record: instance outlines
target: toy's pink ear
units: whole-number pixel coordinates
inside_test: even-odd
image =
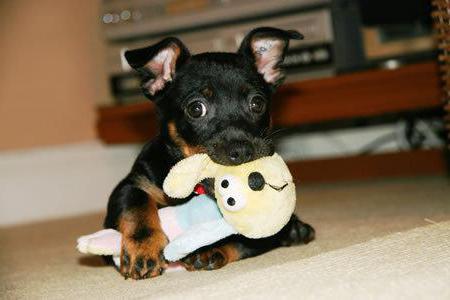
[[[104,229],[89,235],[83,236],[77,239],[77,249],[81,252],[86,254],[103,255],[120,255],[121,245],[121,235],[118,231],[111,229]]]
[[[196,184],[203,180],[203,179],[215,177],[217,170],[217,165],[211,160],[207,154],[197,154],[182,160],[172,167],[169,173],[165,179],[163,185],[164,192],[171,198],[186,198],[192,193]]]

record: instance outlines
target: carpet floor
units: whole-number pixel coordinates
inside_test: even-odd
[[[102,222],[102,214],[96,214],[0,229],[0,299],[44,299],[124,298],[189,299],[193,298],[292,299],[301,298],[314,299],[363,298],[450,299],[450,237],[450,182],[446,178],[425,177],[412,179],[402,179],[302,186],[298,188],[298,213],[303,220],[313,225],[317,232],[316,240],[308,245],[278,249],[261,256],[236,262],[216,271],[188,272],[173,272],[154,279],[140,281],[124,280],[113,268],[104,265],[100,258],[79,254],[75,248],[75,241],[78,236],[98,230]]]

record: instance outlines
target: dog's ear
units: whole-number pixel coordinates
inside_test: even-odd
[[[152,46],[128,51],[125,52],[125,57],[129,65],[137,71],[141,75],[142,81],[142,88],[145,95],[151,99],[159,92],[163,90],[172,79],[177,68],[185,62],[190,56],[190,54],[188,50],[181,41],[176,38],[169,37]]]
[[[275,87],[282,83],[284,75],[280,66],[284,59],[284,57],[288,48],[290,39],[303,39],[303,35],[296,31],[292,30],[284,30],[276,28],[266,27],[261,27],[255,29],[248,33],[241,43],[238,53],[252,60],[254,63],[258,72],[263,76],[265,81]]]

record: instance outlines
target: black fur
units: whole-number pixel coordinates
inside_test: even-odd
[[[141,226],[143,227],[138,227],[138,229],[136,230],[132,236],[132,238],[138,242],[142,241],[150,237],[153,230],[146,226]]]
[[[130,64],[141,74],[144,94],[155,102],[160,116],[160,135],[145,145],[136,160],[129,174],[119,183],[110,196],[107,213],[104,224],[106,228],[118,228],[120,217],[126,212],[148,205],[148,195],[136,186],[136,179],[143,176],[160,188],[164,179],[171,167],[185,156],[183,149],[170,131],[170,124],[175,127],[178,137],[187,145],[201,149],[209,155],[216,162],[228,165],[238,164],[272,154],[274,150],[272,142],[268,136],[270,125],[270,114],[271,98],[277,85],[266,82],[255,66],[255,59],[250,48],[253,36],[265,36],[282,39],[286,43],[283,52],[286,50],[289,38],[301,38],[300,33],[271,28],[261,28],[253,31],[246,37],[237,53],[205,53],[191,56],[185,46],[177,38],[168,38],[153,46],[126,52],[126,57]],[[232,240],[244,258],[264,252],[280,245],[307,241],[298,237],[300,228],[305,224],[294,217],[281,233],[271,239],[257,240],[249,240],[242,237],[231,237],[221,243]],[[148,92],[148,87],[158,75],[155,70],[146,67],[148,62],[161,51],[170,46],[180,51],[172,80],[166,82],[162,89],[153,94]],[[196,119],[187,115],[188,105],[199,100],[207,109],[207,114],[203,117]],[[249,104],[253,97],[257,97],[264,107],[263,111],[255,113],[251,111]],[[145,239],[152,231],[147,228],[135,233],[137,240]],[[212,195],[211,188],[206,181],[206,185]],[[309,236],[313,233],[300,233]],[[291,237],[291,230],[295,236]]]

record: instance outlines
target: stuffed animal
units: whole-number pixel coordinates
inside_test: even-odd
[[[239,233],[250,238],[261,238],[270,236],[278,232],[289,220],[295,208],[296,197],[294,184],[288,168],[282,158],[276,153],[271,156],[263,158],[237,166],[226,166],[215,163],[205,154],[197,154],[182,160],[173,167],[164,181],[163,188],[167,195],[174,198],[184,198],[190,195],[195,186],[205,178],[214,178],[215,197],[220,210],[225,220]]]
[[[182,160],[173,167],[164,181],[163,188],[168,196],[174,198],[185,198],[190,195],[198,183],[207,178],[214,178],[215,195],[217,202],[206,195],[195,196],[189,202],[176,206],[163,208],[158,211],[162,227],[169,239],[169,243],[164,250],[164,256],[169,261],[177,261],[201,247],[212,244],[232,234],[241,234],[250,238],[261,238],[270,236],[278,232],[289,220],[295,208],[296,197],[294,184],[290,172],[281,157],[277,154],[237,166],[225,166],[215,163],[205,154],[197,154]],[[112,255],[118,266],[119,262],[121,233],[111,229],[107,229],[78,239],[78,249],[84,253],[103,255]]]

